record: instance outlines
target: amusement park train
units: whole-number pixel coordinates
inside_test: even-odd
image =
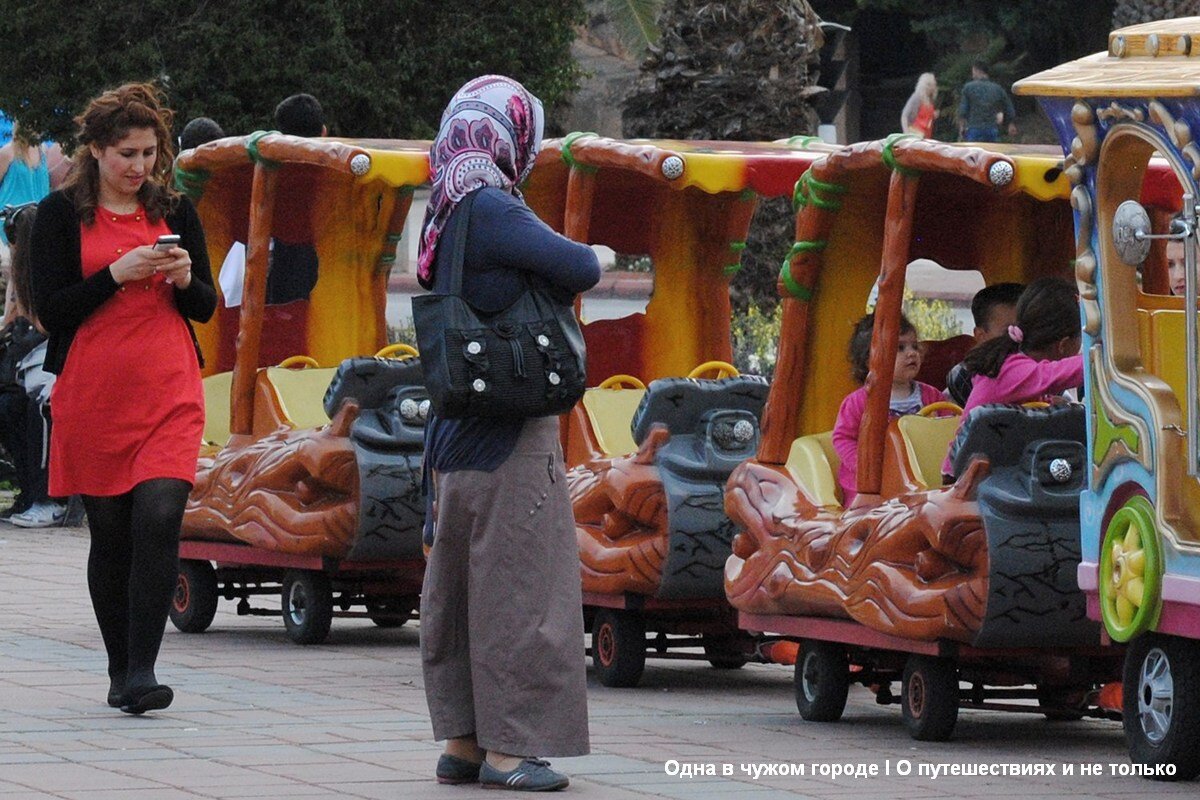
[[[1060,148],[949,144],[903,136],[841,147],[806,139],[754,144],[613,140],[585,133],[546,142],[525,193],[531,208],[564,235],[652,262],[654,291],[644,313],[584,323],[590,387],[562,425],[593,665],[606,686],[637,685],[649,656],[704,658],[722,669],[794,653],[796,706],[808,721],[838,720],[853,682],[870,688],[880,703],[897,703],[914,738],[939,741],[951,736],[960,707],[1034,711],[1056,719],[1112,715],[1098,700],[1103,687],[1121,684],[1125,734],[1133,761],[1188,779],[1200,772],[1200,336],[1196,222],[1200,119],[1195,17],[1115,31],[1105,52],[1026,78],[1015,91],[1039,98],[1062,142]],[[427,406],[418,353],[386,348],[386,280],[415,188],[428,181],[427,143],[317,140],[260,134],[220,140],[180,155],[176,180],[198,201],[215,265],[243,242],[242,301],[198,333],[211,364],[205,381],[209,421],[184,526],[174,624],[196,633],[211,625],[219,598],[237,599],[239,613],[275,613],[250,606],[255,595],[279,594],[289,635],[299,643],[322,641],[336,615],[366,616],[383,626],[402,625],[417,611],[424,556],[420,462]],[[987,284],[1061,277],[1078,286],[1085,370],[1081,401],[1047,408],[981,407],[964,420],[942,404],[889,422],[887,408],[908,266],[917,259],[979,273]],[[797,231],[778,278],[783,306],[777,366],[771,382],[732,367],[730,290],[758,200],[791,195]],[[855,388],[839,354],[874,287],[876,301],[867,396],[851,502],[840,486],[831,432],[841,399]],[[318,275],[303,294],[273,302],[267,259],[296,252]],[[969,336],[927,342],[920,380],[939,388],[972,344]],[[1184,294],[1171,291],[1164,249],[1174,239],[1185,247]],[[942,460],[957,441],[948,476]]]

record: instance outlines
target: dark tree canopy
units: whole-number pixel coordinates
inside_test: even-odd
[[[625,104],[624,134],[637,137],[742,140],[771,140],[816,132],[818,120],[811,101],[818,93],[819,51],[823,41],[818,18],[806,0],[667,0],[658,21],[661,37],[641,67],[639,86]],[[788,197],[760,202],[742,257],[743,267],[732,284],[732,301],[739,314],[753,304],[768,311],[777,304],[776,278],[781,261],[794,238],[794,215]]]
[[[662,35],[641,68],[640,84],[626,102],[624,118],[625,135],[700,139],[765,140],[812,132],[817,123],[810,102],[814,94],[822,40],[815,15],[805,0],[667,0],[658,23]]]
[[[470,77],[493,72],[514,76],[552,107],[576,86],[579,72],[569,52],[576,26],[583,18],[583,0],[481,0],[468,4],[446,4],[421,0],[256,0],[252,2],[214,2],[210,0],[142,0],[135,2],[57,0],[0,0],[0,40],[6,44],[0,63],[0,111],[65,144],[73,134],[72,117],[99,91],[132,80],[159,80],[166,88],[180,128],[189,117],[212,116],[231,134],[270,128],[272,111],[280,99],[297,92],[310,92],[322,102],[331,132],[345,137],[430,138],[451,93]]]

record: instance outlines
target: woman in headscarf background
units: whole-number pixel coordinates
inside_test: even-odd
[[[572,508],[567,491],[557,416],[512,420],[470,418],[450,420],[431,417],[426,428],[425,468],[430,471],[435,498],[432,541],[421,602],[421,646],[426,692],[435,739],[448,741],[436,769],[437,781],[540,791],[564,788],[570,781],[537,756],[575,757],[589,753],[579,565]],[[449,102],[431,151],[432,193],[421,236],[417,276],[424,287],[448,294],[457,214],[468,213],[461,295],[480,312],[496,312],[515,301],[530,280],[566,304],[599,280],[599,265],[593,250],[553,232],[525,204],[517,188],[529,174],[541,145],[544,123],[541,102],[513,79],[486,75],[466,83]]]

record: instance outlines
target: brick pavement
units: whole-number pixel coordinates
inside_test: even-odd
[[[0,800],[61,797],[76,800],[174,800],[178,798],[401,798],[455,800],[480,797],[478,787],[439,787],[430,778],[439,747],[431,741],[422,689],[416,627],[380,630],[365,620],[336,620],[328,643],[304,648],[290,643],[278,618],[235,616],[232,603],[223,601],[212,629],[203,635],[183,635],[168,625],[158,675],[177,689],[176,703],[165,712],[134,719],[106,707],[104,658],[85,591],[86,534],[70,529],[27,531],[0,524]],[[795,713],[789,668],[754,664],[735,672],[713,670],[699,662],[650,662],[640,688],[614,691],[589,681],[593,755],[554,762],[573,776],[569,797],[623,800],[630,798],[821,798],[982,798],[1034,800],[1060,797],[1122,799],[1156,795],[1196,796],[1197,784],[1155,784],[1129,777],[986,777],[885,777],[860,779],[770,776],[754,780],[740,771],[741,763],[832,763],[963,762],[1048,764],[1127,763],[1123,739],[1116,723],[1093,721],[1050,723],[1037,716],[964,711],[951,743],[916,743],[903,731],[897,707],[878,707],[862,689],[855,689],[842,723],[806,724]],[[697,764],[733,765],[734,775],[684,779],[664,774],[668,759]]]

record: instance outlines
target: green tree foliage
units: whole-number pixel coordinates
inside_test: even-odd
[[[0,40],[6,44],[0,63],[0,111],[66,144],[73,133],[72,117],[101,90],[130,80],[159,80],[167,89],[181,124],[193,116],[212,116],[231,134],[269,128],[274,107],[282,98],[300,91],[316,95],[324,106],[331,132],[351,137],[430,138],[451,93],[468,78],[492,72],[512,75],[552,107],[576,87],[579,73],[569,51],[577,26],[583,19],[583,0],[482,0],[471,4],[434,3],[423,0],[266,0],[227,2],[208,0],[144,0],[137,2],[54,0],[0,0]]]
[[[647,48],[657,43],[660,36],[657,19],[662,10],[664,0],[594,0],[587,5],[613,24],[619,39],[628,52],[634,54],[643,54]]]
[[[962,334],[961,326],[951,305],[947,301],[928,298],[921,298],[914,296],[911,290],[905,287],[903,298],[902,312],[915,327],[921,340],[943,340]]]

